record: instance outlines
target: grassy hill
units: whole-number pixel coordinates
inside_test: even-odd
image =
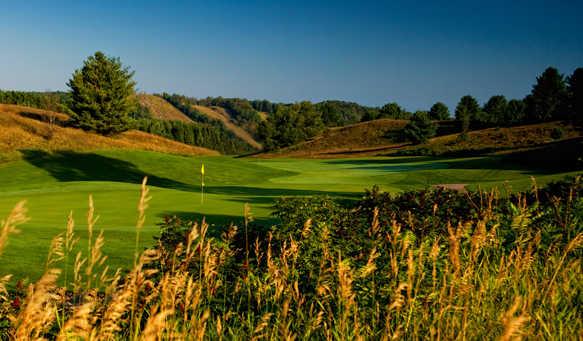
[[[193,105],[193,108],[200,113],[207,116],[212,120],[216,120],[222,122],[226,128],[230,131],[236,136],[250,145],[256,149],[262,149],[262,145],[252,137],[250,133],[234,123],[231,117],[223,108],[219,107],[210,107],[198,105]]]
[[[189,123],[193,122],[190,118],[164,99],[160,97],[155,95],[143,94],[138,94],[137,97],[140,104],[148,109],[152,115],[154,119],[180,121]]]
[[[466,137],[461,136],[459,133],[440,136],[430,139],[428,143],[414,146],[409,145],[397,150],[384,154],[387,155],[395,154],[398,155],[451,155],[457,154],[462,155],[466,155],[490,153],[528,148],[538,147],[557,142],[559,140],[567,140],[579,137],[583,135],[582,130],[572,125],[564,122],[557,121],[550,122],[509,127],[492,128],[477,130],[468,132]],[[553,137],[553,132],[561,131],[562,136],[558,137]]]
[[[307,141],[280,150],[262,154],[258,154],[257,157],[267,158],[276,157],[329,158],[333,158],[367,156],[375,155],[393,148],[397,148],[405,144],[398,139],[398,132],[407,124],[407,120],[377,119],[379,120],[368,121],[340,127],[329,128],[319,135]]]
[[[475,155],[543,146],[561,140],[569,140],[583,136],[582,130],[568,123],[559,121],[511,127],[482,129],[469,132],[465,138],[461,137],[459,133],[449,134],[453,129],[451,121],[439,122],[438,132],[445,134],[432,138],[426,144],[414,145],[403,141],[400,136],[400,132],[408,122],[403,120],[379,119],[346,126],[328,129],[321,134],[307,141],[277,151],[256,155],[263,158],[284,157],[313,158],[334,158],[357,157],[403,155]],[[552,136],[558,131],[563,135],[559,138]]]
[[[86,151],[109,149],[145,150],[188,155],[219,155],[216,151],[204,148],[191,146],[173,141],[159,136],[133,130],[125,132],[116,136],[108,137],[72,128],[59,126],[68,119],[68,115],[43,110],[13,105],[0,104],[0,157],[5,158],[17,155],[20,150],[34,149],[49,151],[63,150]]]

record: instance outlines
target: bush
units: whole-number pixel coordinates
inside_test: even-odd
[[[565,132],[563,128],[559,127],[555,127],[551,132],[551,138],[553,138],[555,140],[559,140],[565,137]]]
[[[404,136],[414,144],[419,144],[427,142],[429,138],[435,136],[437,128],[436,124],[432,122],[427,113],[421,111],[414,114],[410,121],[405,127],[403,131]]]

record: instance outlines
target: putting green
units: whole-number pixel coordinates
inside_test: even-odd
[[[141,239],[142,247],[152,245],[154,236],[158,233],[157,225],[165,215],[175,215],[198,219],[205,217],[213,225],[240,224],[244,203],[251,204],[253,214],[259,224],[271,224],[270,209],[274,199],[281,196],[306,195],[326,195],[345,198],[358,198],[365,189],[377,184],[384,190],[393,192],[422,188],[436,184],[457,183],[486,187],[497,186],[506,183],[516,190],[528,188],[531,175],[541,184],[573,173],[527,169],[495,157],[459,158],[442,159],[419,157],[318,160],[279,159],[272,160],[223,157],[189,157],[148,152],[108,151],[91,153],[24,151],[22,159],[0,164],[0,216],[4,218],[18,201],[26,199],[30,221],[20,227],[22,233],[10,236],[8,245],[0,257],[0,274],[13,274],[15,278],[28,277],[35,280],[42,273],[51,238],[65,230],[66,216],[72,210],[76,223],[76,233],[81,237],[80,245],[86,246],[86,215],[89,195],[93,195],[96,213],[100,217],[95,230],[103,230],[106,242],[103,252],[109,256],[109,266],[126,268],[134,258],[136,207],[142,178],[148,175],[152,197]],[[205,194],[202,202],[200,188],[200,165],[205,164]]]

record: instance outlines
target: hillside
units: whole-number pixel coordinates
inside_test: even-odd
[[[256,149],[262,149],[262,145],[258,142],[245,130],[239,126],[233,123],[232,119],[228,113],[222,108],[218,107],[210,107],[198,105],[191,106],[197,111],[213,120],[217,120],[223,123],[225,127],[235,135]]]
[[[376,156],[421,155],[481,154],[531,148],[557,142],[552,136],[554,130],[562,131],[563,135],[559,140],[568,140],[583,136],[581,130],[569,124],[560,121],[501,128],[491,128],[472,131],[468,133],[467,138],[461,139],[459,133],[445,135],[432,138],[426,144],[414,145],[402,141],[399,137],[399,131],[406,125],[407,121],[403,120],[380,119],[346,126],[328,129],[321,134],[308,141],[276,151],[256,155],[261,158],[293,157],[302,158],[334,158]],[[440,127],[437,131],[451,131],[451,121],[439,123]]]
[[[396,148],[401,147],[407,143],[399,142],[397,132],[401,130],[407,124],[406,120],[380,119],[376,120],[358,123],[341,127],[329,128],[321,134],[309,140],[287,148],[277,151],[258,155],[258,157],[270,158],[271,157],[298,157],[321,158],[332,158],[356,156],[364,156],[375,155]]]
[[[151,113],[154,118],[162,120],[169,120],[180,121],[189,123],[193,121],[187,116],[164,99],[158,96],[146,94],[138,94],[137,97],[140,104],[147,108]]]
[[[17,154],[19,150],[30,149],[36,149],[52,151],[59,150],[67,150],[84,151],[108,149],[126,149],[155,151],[169,153],[192,155],[219,155],[216,151],[204,148],[191,146],[173,141],[159,136],[133,130],[125,132],[113,137],[107,137],[73,128],[63,127],[58,124],[59,121],[65,121],[68,117],[64,114],[20,106],[0,104],[0,153],[4,157]],[[54,123],[50,123],[50,117],[54,117]]]
[[[428,143],[415,146],[406,146],[398,150],[393,151],[387,154],[410,155],[443,155],[460,153],[465,155],[470,154],[482,154],[486,153],[537,147],[563,140],[573,139],[583,135],[581,131],[572,125],[561,121],[550,122],[499,128],[491,128],[472,131],[468,133],[466,138],[462,138],[459,133],[440,136],[430,139]],[[553,131],[562,131],[563,136],[559,139],[553,139]]]

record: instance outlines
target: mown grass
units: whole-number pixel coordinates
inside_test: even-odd
[[[25,277],[36,279],[42,274],[42,265],[52,237],[64,228],[64,219],[71,210],[81,231],[85,230],[84,218],[90,193],[94,198],[96,213],[100,216],[98,227],[103,229],[108,242],[104,247],[113,267],[125,267],[131,262],[133,251],[127,245],[132,245],[134,237],[135,207],[139,185],[143,176],[148,176],[153,196],[140,242],[143,247],[151,245],[159,223],[165,215],[177,215],[200,219],[204,216],[211,225],[225,225],[232,221],[240,223],[244,203],[250,203],[258,223],[270,226],[274,221],[270,214],[273,200],[281,196],[308,195],[324,195],[356,200],[364,189],[379,184],[383,190],[395,192],[445,183],[465,183],[471,188],[488,188],[506,183],[517,190],[530,187],[530,176],[536,176],[540,184],[574,173],[526,168],[490,157],[437,159],[433,158],[386,158],[323,160],[278,159],[274,160],[241,159],[226,157],[190,157],[149,152],[111,150],[91,153],[23,151],[23,160],[0,163],[0,215],[6,215],[16,202],[26,198],[32,219],[22,226],[21,234],[12,239],[0,266],[0,273],[11,273],[20,278]],[[204,162],[207,171],[204,203],[201,203],[199,166]],[[79,231],[83,243],[86,235]]]

